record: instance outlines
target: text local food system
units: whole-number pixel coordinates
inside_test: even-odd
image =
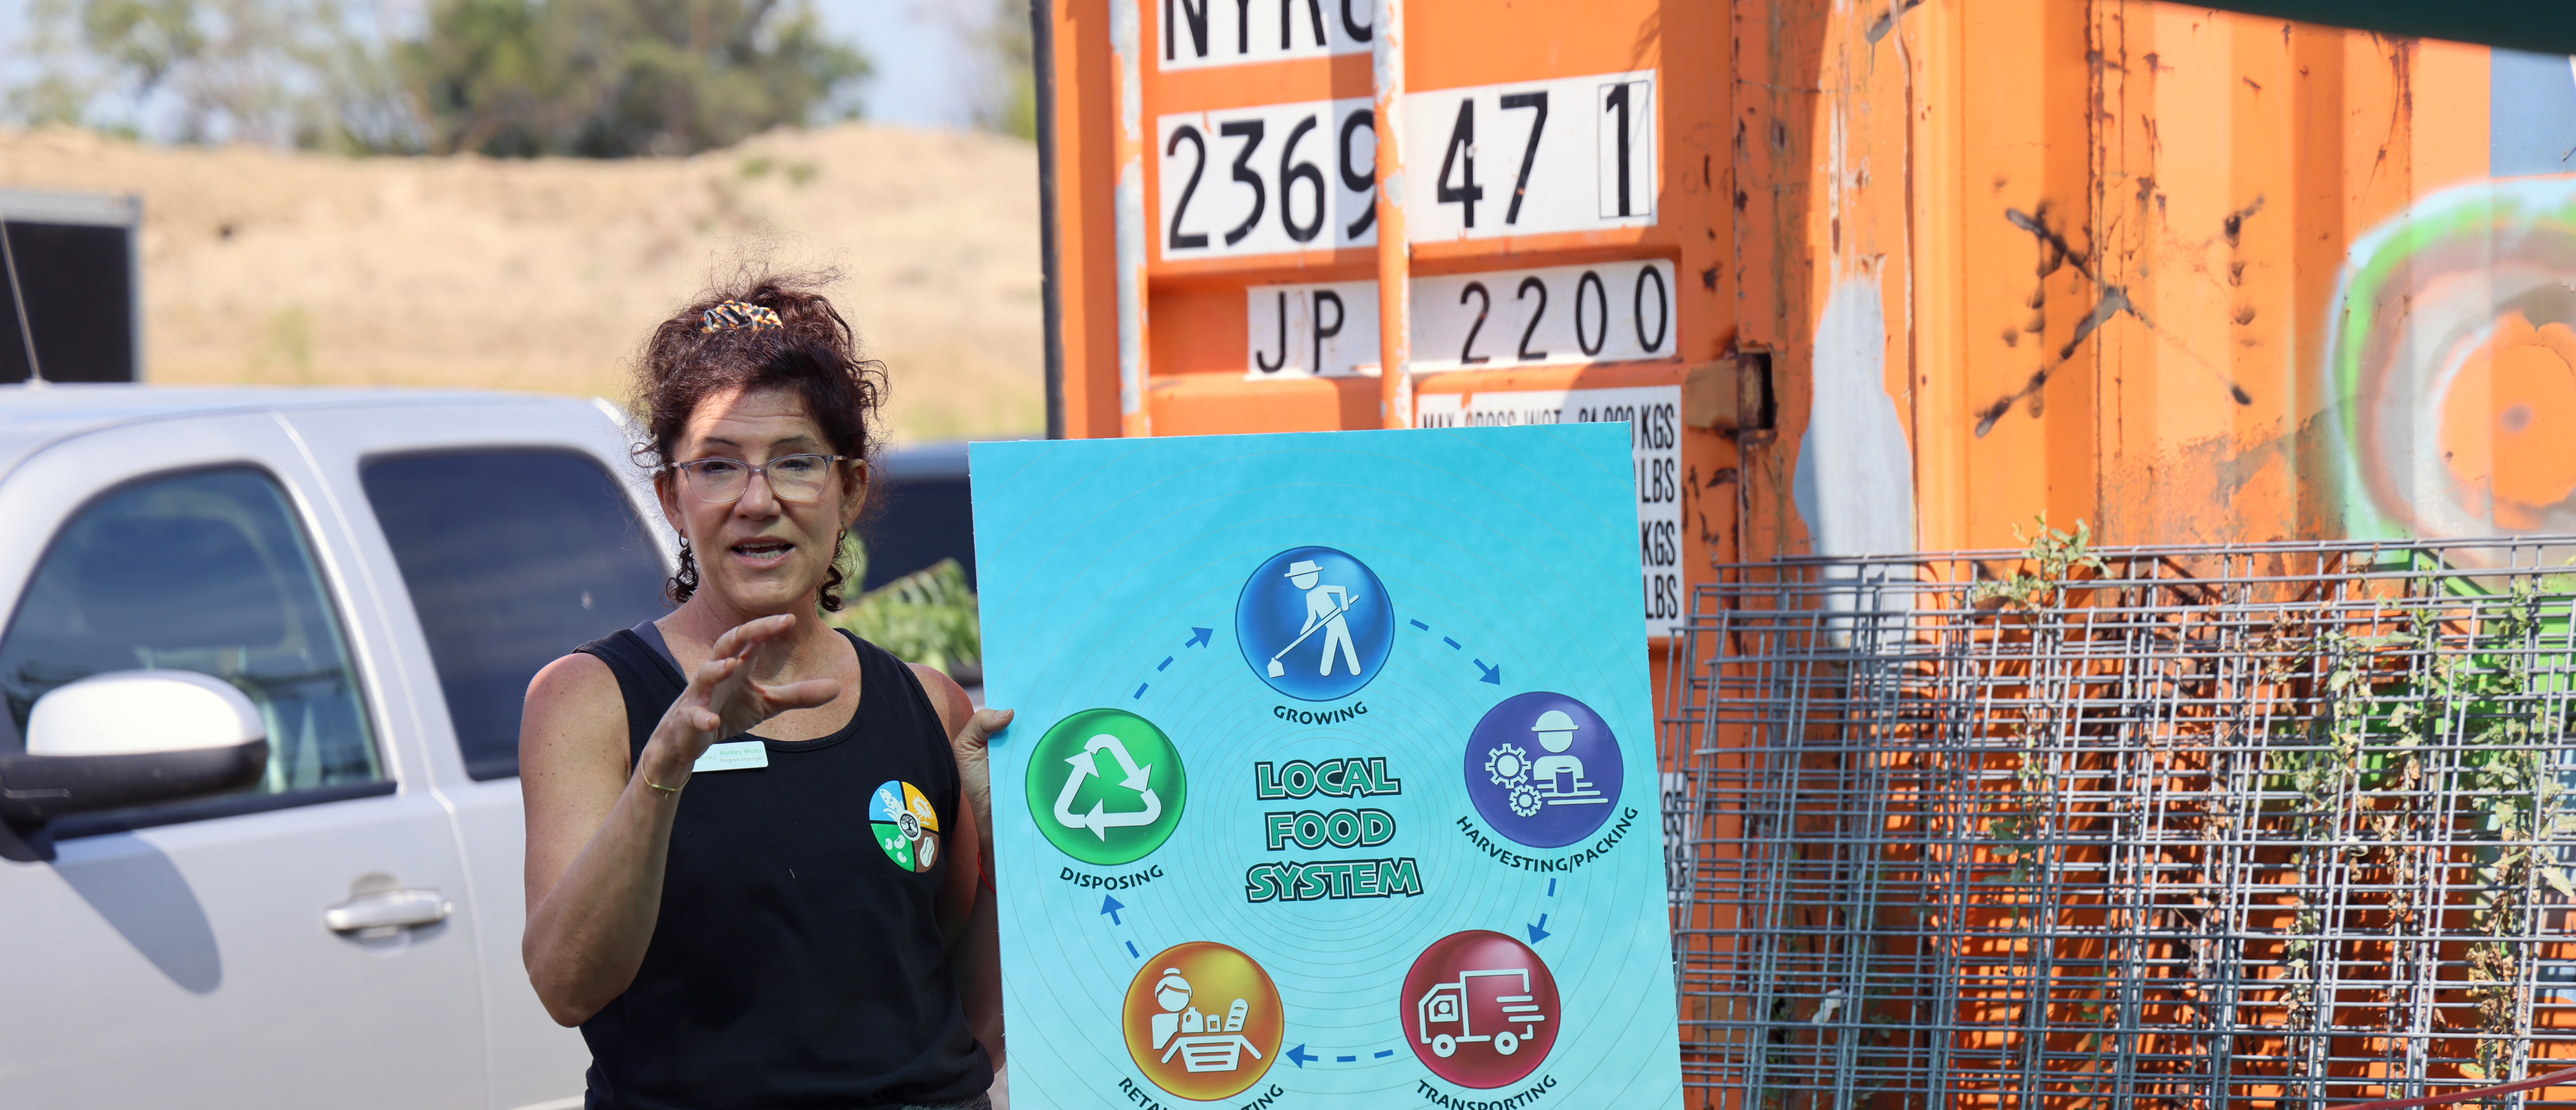
[[[992,753],[1013,1095],[1040,1106],[1679,1106],[1681,1095],[1649,695],[1635,562],[1631,428],[1600,424],[974,444],[972,454],[989,700],[1019,713]]]

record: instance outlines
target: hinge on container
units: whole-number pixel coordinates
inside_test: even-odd
[[[1772,350],[1762,345],[1747,345],[1725,358],[1689,367],[1683,386],[1683,420],[1686,425],[1735,435],[1741,440],[1766,440],[1774,427],[1776,408],[1772,386]]]

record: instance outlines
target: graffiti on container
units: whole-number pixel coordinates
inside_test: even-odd
[[[2062,267],[2071,266],[2094,292],[2094,301],[2067,340],[2053,354],[2043,353],[2041,364],[2019,390],[2004,395],[1978,411],[1974,435],[1983,437],[2017,405],[2027,401],[2028,414],[2036,418],[2043,412],[2045,388],[2053,371],[2072,360],[2081,346],[2102,327],[2124,312],[2151,332],[2159,332],[2155,324],[2130,297],[2125,285],[2107,282],[2096,270],[2090,252],[2076,249],[2059,230],[2049,226],[2049,205],[2043,200],[2032,214],[2008,207],[2003,215],[2010,224],[2032,235],[2042,250],[2035,277],[2042,282]],[[2222,369],[2187,348],[2178,348],[2211,373],[2236,405],[2251,406],[2251,394]],[[2238,240],[2244,220],[2260,210],[2263,202],[2258,196],[2252,204],[2227,216],[2223,229],[2231,245]],[[2045,286],[2035,288],[2028,302],[2035,314],[2025,332],[2037,336],[2045,329]],[[2017,334],[2006,332],[2007,343],[2017,345]]]
[[[2433,193],[2354,242],[2347,254],[2328,322],[2326,418],[2350,536],[2456,538],[2576,530],[2576,360],[2576,176],[2482,181]]]

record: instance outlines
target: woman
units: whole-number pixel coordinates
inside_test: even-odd
[[[689,307],[657,328],[643,357],[637,386],[648,437],[636,454],[653,468],[661,509],[681,539],[671,614],[588,644],[544,668],[528,690],[521,744],[527,827],[525,962],[538,994],[557,1022],[580,1026],[592,1052],[589,1108],[982,1107],[1001,1054],[997,941],[984,830],[991,828],[983,746],[1011,715],[974,709],[955,682],[822,623],[852,585],[833,566],[842,536],[864,508],[881,371],[857,357],[850,328],[808,284],[769,278]]]

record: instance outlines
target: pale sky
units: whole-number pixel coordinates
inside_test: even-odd
[[[970,124],[976,97],[968,21],[990,7],[960,0],[814,0],[834,36],[859,43],[876,64],[876,77],[865,91],[869,118],[881,122],[925,128],[961,127]],[[31,0],[0,0],[0,83],[12,84],[26,76],[21,52],[10,48],[26,36],[26,12]],[[417,12],[426,0],[382,0],[388,10]]]
[[[970,124],[974,103],[972,63],[956,11],[971,5],[933,0],[817,0],[827,24],[838,37],[860,43],[874,61],[878,72],[867,93],[869,116],[877,121],[923,127],[955,127]]]

